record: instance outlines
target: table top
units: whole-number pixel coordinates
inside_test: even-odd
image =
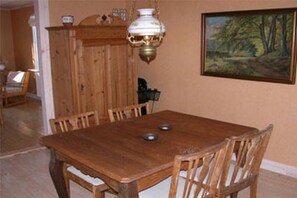
[[[171,111],[162,111],[140,117],[118,122],[99,125],[99,126],[82,129],[70,132],[41,137],[41,143],[46,146],[52,148],[59,154],[78,166],[82,165],[89,170],[93,170],[93,172],[117,182],[122,183],[127,183],[139,180],[147,176],[173,167],[174,156],[178,154],[189,153],[208,147],[221,142],[231,136],[235,136],[254,131],[255,128],[228,123]],[[153,133],[158,135],[158,139],[153,141],[148,141],[143,139],[143,135],[148,133]],[[161,131],[158,126],[165,123],[171,125],[172,129],[168,131]]]

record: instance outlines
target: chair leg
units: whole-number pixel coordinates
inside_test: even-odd
[[[70,194],[70,179],[67,172],[67,164],[64,164],[63,167],[64,180],[65,180],[66,189],[68,193],[69,196]]]
[[[8,98],[5,98],[4,102],[4,106],[8,105]]]
[[[251,184],[250,189],[250,198],[256,198],[257,192],[257,179]]]
[[[2,109],[1,103],[0,106],[0,126],[4,125],[3,124],[3,120]]]
[[[65,183],[68,194],[70,195],[70,181],[69,177],[66,176],[65,179]],[[64,176],[65,176],[65,175],[64,174]]]
[[[238,194],[238,192],[235,192],[231,194],[230,197],[231,198],[237,198]]]

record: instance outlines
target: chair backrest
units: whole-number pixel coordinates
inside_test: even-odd
[[[236,137],[232,137],[229,148],[231,152],[228,152],[226,159],[222,176],[220,183],[219,188],[226,188],[229,186],[233,186],[240,183],[250,180],[255,179],[252,177],[257,177],[259,173],[260,166],[270,138],[273,129],[273,125],[271,123],[268,127],[261,131],[257,131],[253,133]],[[235,150],[236,157],[235,162],[232,161],[232,157]]]
[[[49,120],[52,131],[55,135],[57,133],[70,131],[82,128],[86,128],[91,126],[91,119],[93,119],[94,125],[99,125],[99,121],[97,111],[92,111],[90,112],[82,113],[74,115],[63,117],[55,119],[51,119]]]
[[[30,73],[29,72],[19,71],[10,71],[7,76],[7,79],[5,87],[8,95],[11,89],[14,94],[15,94],[16,90],[20,90],[18,92],[22,95],[27,93],[28,89]]]
[[[170,194],[169,198],[180,197],[186,198],[187,197],[201,197],[206,198],[215,197],[215,193],[218,182],[223,169],[224,162],[226,154],[227,153],[230,140],[225,140],[224,142],[209,148],[200,151],[195,153],[183,155],[177,155],[175,158],[172,179],[170,189]],[[180,174],[180,170],[186,169],[186,176],[181,178]],[[182,192],[180,192],[180,187],[181,189]]]
[[[148,103],[141,103],[143,104],[139,104],[123,107],[118,108],[110,109],[108,111],[110,122],[113,122],[128,119],[133,117],[137,117],[142,116],[142,111],[140,110],[144,107],[146,110],[147,114],[149,114],[149,107]]]

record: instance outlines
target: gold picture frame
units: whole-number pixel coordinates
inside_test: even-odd
[[[202,41],[201,74],[205,76],[211,76],[250,80],[262,81],[280,83],[294,84],[295,82],[297,44],[296,33],[296,20],[297,8],[288,8],[286,9],[258,10],[250,11],[223,12],[217,13],[202,13]]]

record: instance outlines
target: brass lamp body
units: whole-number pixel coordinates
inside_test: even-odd
[[[146,44],[146,43],[142,45],[139,50],[139,55],[142,60],[148,63],[150,63],[151,60],[155,59],[157,51],[156,47],[154,46],[150,43]]]

